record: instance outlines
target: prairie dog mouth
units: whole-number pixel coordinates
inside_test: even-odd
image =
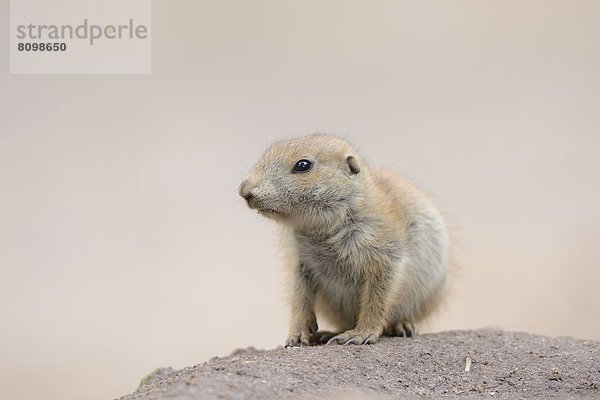
[[[257,208],[257,211],[262,214],[281,214],[281,212],[270,208]]]
[[[287,215],[284,211],[266,207],[265,208],[259,207],[257,207],[256,210],[259,214],[267,218],[273,219],[281,221],[287,219]]]
[[[280,214],[284,213],[282,211],[269,206],[265,204],[263,204],[267,202],[260,201],[258,198],[253,197],[247,200],[247,202],[248,206],[252,209],[262,214],[269,215]]]

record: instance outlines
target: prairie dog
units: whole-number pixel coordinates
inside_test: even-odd
[[[376,342],[381,335],[412,336],[416,333],[414,325],[430,314],[440,302],[448,285],[449,237],[443,218],[431,200],[411,183],[400,176],[384,170],[371,170],[346,141],[334,136],[316,134],[278,142],[268,149],[240,185],[239,192],[251,208],[291,229],[292,316],[286,346],[297,346],[317,343],[364,344]],[[317,313],[338,328],[338,333],[318,332]]]

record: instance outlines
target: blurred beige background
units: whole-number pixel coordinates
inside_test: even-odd
[[[450,216],[462,272],[446,310],[426,328],[432,330],[492,327],[600,340],[600,272],[598,256],[600,228],[600,2],[594,1],[283,1],[153,1],[153,66],[149,76],[9,76],[7,30],[0,30],[0,385],[5,399],[108,399],[133,391],[142,376],[159,366],[185,367],[248,345],[273,349],[286,336],[287,310],[284,304],[282,258],[276,225],[248,210],[236,194],[238,183],[267,145],[277,139],[316,131],[336,133],[351,139],[370,162],[400,170],[431,192]],[[0,8],[3,27],[8,25],[8,0]]]

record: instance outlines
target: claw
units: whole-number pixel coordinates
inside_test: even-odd
[[[362,333],[351,330],[335,336],[330,339],[326,344],[336,344],[353,345],[368,344],[375,343],[379,337],[379,335],[375,333]]]
[[[362,344],[371,344],[376,342],[377,340],[377,338],[374,338],[373,335],[369,335],[363,342]]]
[[[338,341],[338,336],[335,336],[333,337],[327,341],[327,345],[336,344],[341,344]]]

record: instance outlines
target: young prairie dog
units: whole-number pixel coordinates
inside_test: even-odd
[[[286,346],[297,346],[317,343],[366,344],[376,342],[381,335],[414,336],[414,324],[422,320],[434,310],[444,295],[448,280],[449,238],[443,218],[431,200],[411,183],[392,172],[370,169],[344,140],[328,135],[315,134],[276,143],[269,148],[240,185],[239,192],[250,207],[290,228],[292,235],[292,317]],[[318,331],[316,312],[340,330],[334,333]]]

